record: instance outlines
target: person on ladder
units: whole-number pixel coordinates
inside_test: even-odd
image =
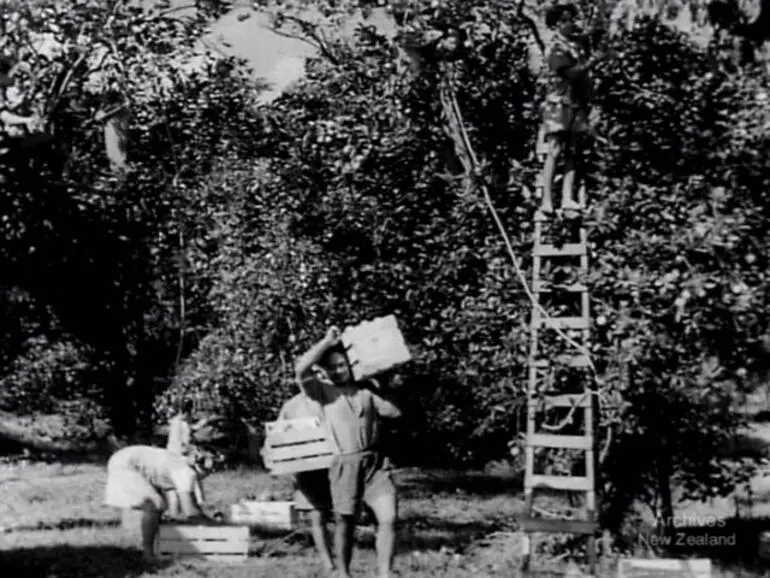
[[[545,25],[555,33],[546,56],[547,74],[547,86],[543,114],[543,133],[547,146],[547,154],[543,171],[543,195],[540,211],[545,214],[554,212],[552,191],[556,165],[559,155],[563,156],[564,168],[561,209],[565,211],[582,209],[574,194],[577,157],[584,138],[590,131],[588,120],[590,105],[591,82],[589,72],[603,57],[599,53],[588,60],[582,41],[582,28],[579,10],[574,4],[555,4],[546,12]]]

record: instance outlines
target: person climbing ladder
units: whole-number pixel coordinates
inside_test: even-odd
[[[546,56],[547,72],[547,86],[543,114],[543,135],[547,145],[547,153],[543,174],[543,195],[540,210],[543,214],[554,212],[552,191],[557,159],[562,155],[564,166],[561,206],[562,211],[578,210],[582,208],[575,198],[574,191],[578,157],[585,136],[590,133],[588,115],[590,110],[591,82],[589,71],[604,57],[599,53],[588,59],[582,43],[582,27],[579,10],[572,4],[556,4],[547,11],[545,21],[548,28],[554,30],[553,38]]]

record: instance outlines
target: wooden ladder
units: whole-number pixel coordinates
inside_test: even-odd
[[[582,375],[582,391],[567,393],[542,387],[544,379],[553,378],[554,373],[570,367],[586,373],[591,364],[589,356],[590,324],[590,297],[585,281],[588,271],[587,233],[581,214],[566,222],[575,228],[578,238],[562,243],[544,241],[545,229],[555,224],[551,217],[538,213],[535,219],[534,233],[532,290],[534,299],[531,316],[525,466],[525,497],[527,513],[521,525],[527,537],[524,551],[524,571],[531,571],[532,558],[536,550],[535,537],[536,533],[561,533],[585,535],[588,539],[587,556],[591,575],[596,573],[596,498],[594,432],[594,381],[587,375]],[[584,496],[585,519],[535,517],[534,499],[537,490],[579,493]],[[535,472],[536,451],[547,453],[560,449],[580,451],[585,457],[585,475],[547,475]],[[549,409],[565,412],[577,406],[572,415],[573,423],[582,411],[582,435],[568,435],[538,427],[538,418],[542,418]],[[544,266],[559,259],[579,260],[577,281],[558,286],[541,278]],[[557,294],[579,301],[579,315],[557,316],[544,315],[540,309],[546,296]],[[583,345],[583,352],[558,337],[562,350],[557,353],[544,351],[540,343],[546,333],[555,329],[578,336],[574,340]],[[578,197],[581,208],[586,206],[585,189],[581,186]],[[542,175],[536,186],[542,187]]]

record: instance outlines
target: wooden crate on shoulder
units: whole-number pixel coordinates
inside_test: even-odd
[[[200,525],[178,524],[160,524],[155,545],[156,554],[160,559],[181,558],[202,558],[209,561],[240,563],[248,558],[250,540],[249,527],[245,525]]]
[[[269,422],[265,422],[266,436],[263,452],[263,458],[265,465],[271,473],[278,475],[298,473],[308,471],[328,469],[338,451],[327,430],[318,418],[313,417]]]
[[[341,333],[341,340],[346,351],[353,375],[356,380],[366,379],[387,370],[411,360],[411,355],[394,315],[390,315],[361,323],[354,327],[348,327]]]

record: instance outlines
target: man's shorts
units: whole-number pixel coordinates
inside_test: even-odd
[[[296,474],[295,481],[296,489],[295,487],[294,501],[296,509],[304,511],[313,510],[323,512],[329,512],[332,508],[332,500],[330,490],[329,476],[327,470],[319,470]]]
[[[329,474],[332,502],[335,513],[342,515],[357,515],[362,499],[371,506],[374,500],[382,496],[395,495],[396,489],[392,479],[389,460],[379,452],[369,451],[337,456],[330,467]]]

